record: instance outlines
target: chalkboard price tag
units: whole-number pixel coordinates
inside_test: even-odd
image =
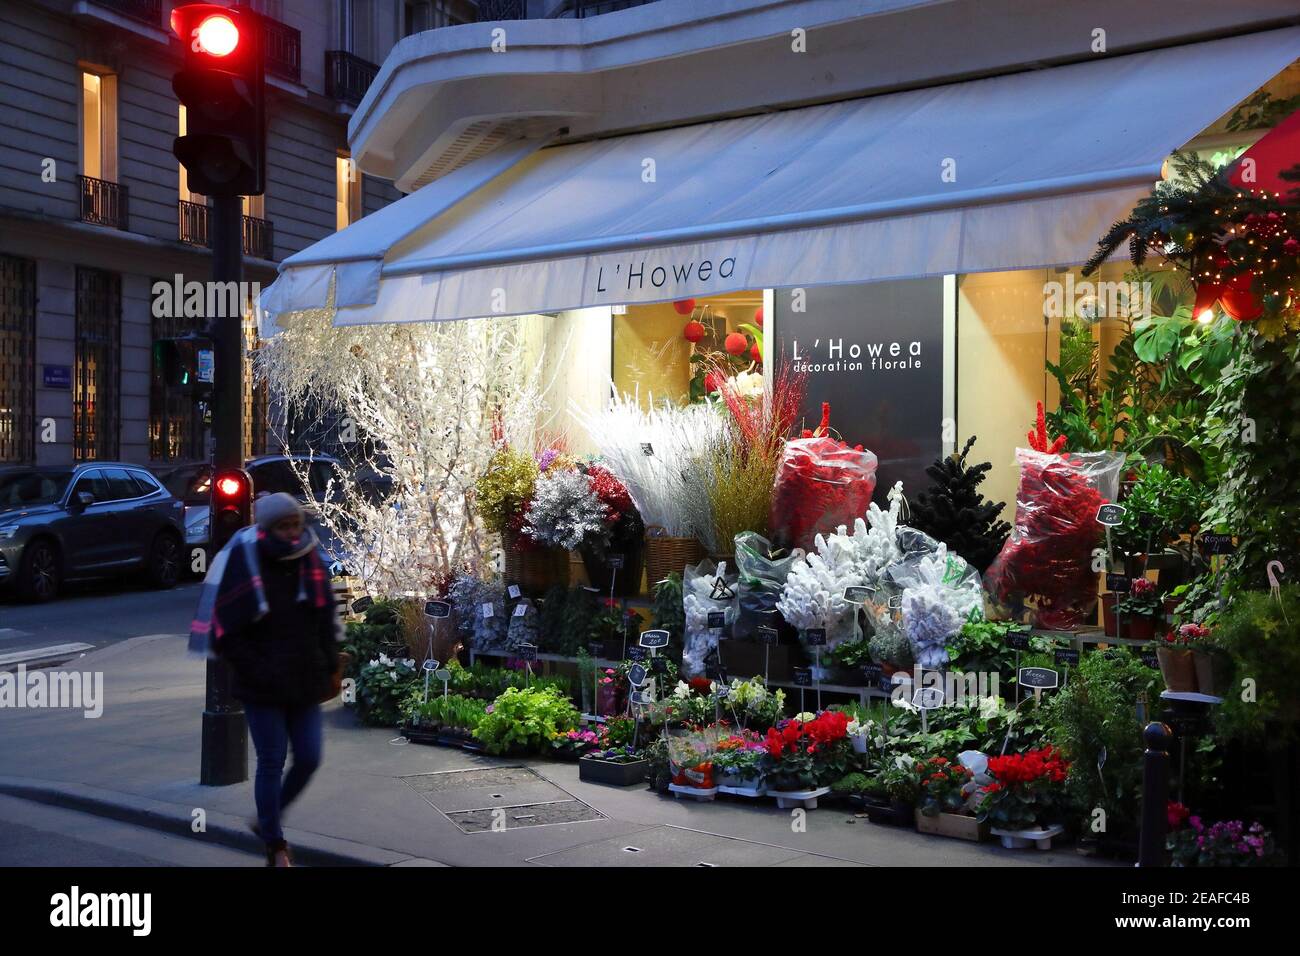
[[[601,642],[590,642],[588,646],[588,652],[593,657],[600,657],[603,652],[604,647]]]
[[[710,629],[720,629],[726,626],[726,615],[724,611],[709,611],[707,614],[707,627]]]
[[[1131,586],[1131,582],[1128,576],[1123,573],[1107,573],[1106,578],[1106,587],[1110,592],[1124,593],[1129,591]]]
[[[1062,665],[1077,666],[1080,661],[1080,653],[1078,649],[1072,648],[1059,648],[1054,651],[1054,660],[1057,665]]]
[[[510,584],[507,589],[508,596],[512,599],[518,599],[521,595],[521,588],[516,584]]]
[[[374,599],[370,596],[366,595],[359,598],[352,603],[351,608],[354,613],[361,613],[373,605]]]
[[[1037,690],[1046,689],[1056,689],[1059,685],[1059,675],[1057,671],[1051,668],[1031,667],[1021,667],[1018,672],[1018,681],[1022,686]]]
[[[629,669],[628,676],[629,681],[634,687],[639,687],[646,682],[647,671],[644,665],[640,663],[636,663]]]
[[[1201,535],[1200,542],[1202,554],[1213,555],[1231,554],[1235,549],[1231,535],[1226,534],[1206,533]]]
[[[881,666],[873,663],[862,666],[862,674],[864,679],[868,685],[878,685],[883,676],[883,670]]]
[[[639,645],[644,648],[660,648],[668,646],[670,637],[669,631],[660,629],[653,629],[642,632],[639,637]]]
[[[755,632],[759,643],[770,645],[777,645],[779,638],[778,632],[775,628],[766,626],[758,626]]]
[[[528,643],[522,643],[517,646],[517,652],[515,656],[524,661],[533,662],[537,660],[538,649],[536,645]]]
[[[1096,520],[1098,523],[1108,527],[1114,527],[1121,524],[1126,510],[1122,505],[1111,503],[1101,504],[1096,515]]]
[[[1030,641],[1028,633],[1017,631],[1009,631],[1006,636],[1006,645],[1010,648],[1017,650],[1028,650],[1030,646]]]
[[[634,645],[627,648],[628,659],[635,661],[643,661],[647,658],[647,653],[645,649]]]
[[[865,586],[850,586],[845,588],[843,595],[844,600],[849,603],[856,604],[863,604],[869,600],[871,589]]]
[[[437,671],[440,666],[440,662],[434,659],[426,659],[422,665],[424,671],[431,672]]]
[[[921,687],[916,690],[913,696],[912,702],[915,707],[922,710],[938,709],[944,705],[944,694],[942,688],[936,687]]]
[[[449,602],[441,600],[431,600],[426,602],[425,609],[425,614],[432,618],[446,618],[450,616],[451,612],[451,606]]]
[[[630,693],[630,699],[632,704],[640,706],[648,706],[654,703],[654,697],[647,691],[637,690]]]
[[[879,689],[887,693],[892,693],[895,685],[891,675],[886,675],[882,672],[878,684]]]
[[[1142,650],[1139,655],[1142,663],[1151,668],[1159,668],[1159,663],[1158,654],[1154,651]]]
[[[730,687],[720,682],[717,685],[714,693],[718,701],[724,701],[728,699],[730,695]]]
[[[826,628],[810,628],[805,631],[806,640],[808,645],[814,647],[825,646],[827,643]]]
[[[607,564],[611,569],[620,570],[624,568],[625,564],[625,556],[622,554],[610,554],[607,559]]]
[[[796,686],[803,687],[809,687],[813,685],[813,677],[811,668],[798,667],[793,669],[793,681]]]
[[[451,680],[452,674],[450,670],[443,668],[445,669],[440,669],[434,672],[434,678],[440,681],[447,682]]]

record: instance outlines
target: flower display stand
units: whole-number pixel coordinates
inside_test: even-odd
[[[719,787],[705,788],[698,788],[670,783],[668,788],[676,798],[688,797],[702,802],[713,801],[719,791]]]
[[[776,797],[778,808],[783,809],[801,808],[809,810],[817,808],[819,798],[830,792],[830,787],[820,787],[812,790],[794,791],[782,791],[768,790],[766,795]]]
[[[719,784],[717,790],[722,793],[740,797],[755,798],[761,797],[767,794],[767,790],[760,783],[754,786],[743,786],[728,784]]]
[[[959,814],[942,813],[932,816],[917,812],[915,819],[915,825],[918,832],[977,842],[984,840],[989,830],[988,824],[979,822],[976,817]]]
[[[1052,843],[1052,838],[1064,832],[1064,827],[1058,823],[1044,827],[1021,830],[1007,830],[996,828],[990,830],[991,835],[999,837],[1004,848],[1009,849],[1015,849],[1026,848],[1032,845],[1041,850],[1050,850]]]

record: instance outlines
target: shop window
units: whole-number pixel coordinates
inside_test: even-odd
[[[362,217],[363,175],[357,170],[350,157],[344,154],[336,156],[336,229],[342,230]]]
[[[205,457],[202,418],[196,403],[190,398],[165,387],[156,377],[151,376],[149,437],[151,461],[199,460]],[[203,328],[203,320],[191,317],[154,315],[151,319],[151,340],[179,337]]]
[[[76,273],[75,367],[73,380],[74,456],[77,461],[118,457],[119,395],[118,396],[121,316],[121,280],[118,274],[101,270],[78,267]]]
[[[36,266],[32,261],[10,256],[0,256],[0,463],[28,463],[34,459],[33,439],[34,419]]]

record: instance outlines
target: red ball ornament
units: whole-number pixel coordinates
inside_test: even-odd
[[[1262,301],[1251,291],[1250,287],[1253,280],[1253,273],[1246,272],[1233,277],[1222,290],[1220,300],[1225,312],[1236,321],[1252,321],[1262,316],[1264,309]]]
[[[762,328],[764,324],[764,310],[762,306],[759,306],[754,313],[754,323],[760,328]]]
[[[694,311],[696,303],[694,298],[677,300],[672,303],[675,310],[682,315],[689,315]]]
[[[749,347],[749,342],[747,338],[743,333],[737,332],[729,333],[724,341],[724,348],[731,355],[738,356],[744,353]]]
[[[720,390],[725,382],[725,376],[717,372],[710,372],[705,375],[704,385],[706,393],[712,393]]]
[[[762,358],[761,351],[757,345],[754,345],[750,351],[751,359],[757,363],[762,363]]]
[[[693,344],[698,342],[705,336],[706,332],[705,328],[702,323],[695,321],[689,321],[684,327],[683,334],[685,339]]]

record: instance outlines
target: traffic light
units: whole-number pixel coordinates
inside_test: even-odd
[[[214,346],[211,337],[193,333],[184,337],[153,340],[153,366],[155,381],[168,388],[177,390],[188,395],[201,396],[211,392],[215,376],[214,357]]]
[[[186,135],[176,138],[172,152],[187,170],[189,189],[205,195],[261,195],[265,187],[265,135],[263,25],[259,14],[245,7],[197,3],[174,7],[170,24],[184,46],[184,65],[173,77],[173,89],[186,109]]]
[[[236,531],[252,523],[253,489],[251,478],[247,472],[241,469],[222,469],[215,473],[212,483],[212,517],[210,523],[212,548],[216,550],[222,548]]]

